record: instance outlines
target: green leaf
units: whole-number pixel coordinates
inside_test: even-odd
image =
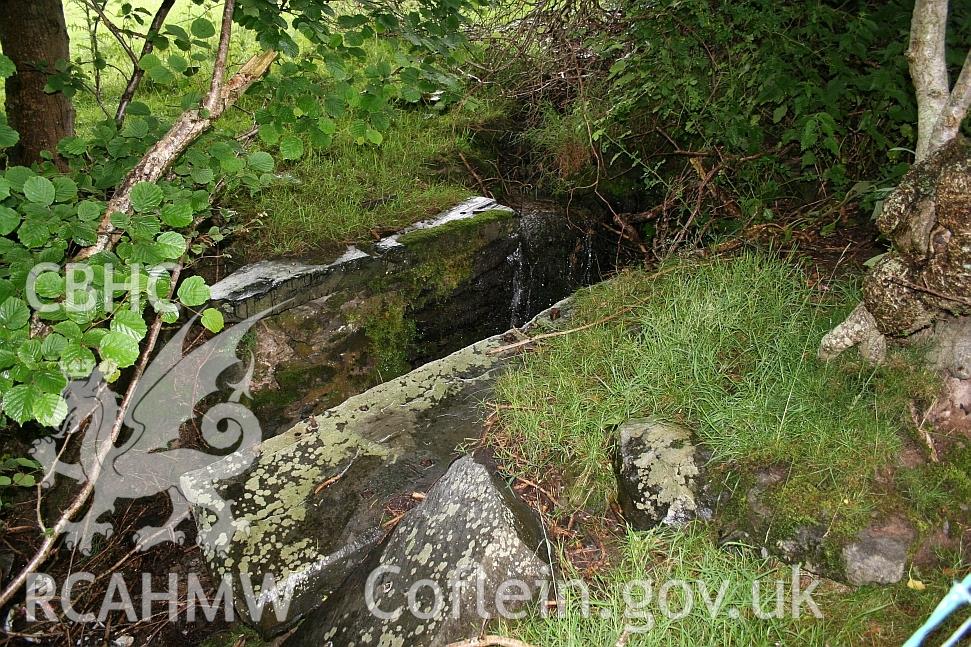
[[[59,176],[54,178],[53,183],[55,190],[55,202],[61,203],[72,202],[77,198],[78,192],[78,186],[72,179],[66,176]]]
[[[164,259],[178,259],[185,253],[187,246],[185,238],[179,233],[172,231],[167,231],[162,233],[156,238],[155,252]]]
[[[193,212],[191,204],[187,200],[165,205],[161,211],[161,217],[163,222],[172,227],[179,228],[185,227],[192,223],[192,218]]]
[[[217,333],[221,331],[224,327],[224,317],[221,311],[213,308],[206,308],[203,312],[200,320],[203,326],[212,332]]]
[[[18,423],[22,424],[33,417],[33,407],[34,401],[39,394],[33,385],[20,384],[13,387],[4,394],[3,399],[3,412]]]
[[[110,360],[117,364],[118,368],[124,368],[132,365],[138,359],[139,353],[138,341],[131,336],[123,332],[115,331],[110,331],[101,338],[99,348],[102,358]]]
[[[18,230],[18,238],[23,245],[30,248],[43,246],[50,239],[50,228],[44,221],[38,218],[32,218],[24,221]]]
[[[147,326],[141,314],[133,310],[128,309],[124,309],[115,312],[111,322],[109,325],[111,331],[118,332],[126,335],[139,342],[147,333]]]
[[[190,175],[195,184],[206,185],[214,181],[215,177],[214,173],[211,168],[201,167],[192,168]]]
[[[55,272],[44,272],[37,276],[34,282],[34,290],[37,295],[47,298],[55,298],[60,296],[64,293],[65,279]]]
[[[100,217],[103,214],[104,206],[100,203],[89,200],[85,200],[78,203],[77,210],[79,219],[86,221],[93,220]]]
[[[382,133],[372,128],[368,128],[365,135],[366,139],[370,142],[378,146],[380,146],[383,141],[383,137]]]
[[[59,394],[49,393],[44,393],[33,400],[32,407],[33,417],[44,426],[55,427],[61,423],[67,415],[68,411],[68,407],[65,401]],[[29,477],[32,483],[33,478],[28,475],[23,475]]]
[[[126,121],[120,133],[124,137],[138,139],[143,139],[149,134],[149,126],[147,121],[140,117],[134,116],[130,116]]]
[[[202,39],[206,39],[215,35],[216,31],[212,22],[204,17],[199,17],[191,23],[190,30],[193,36]]]
[[[13,483],[18,486],[23,487],[33,487],[36,483],[35,477],[32,475],[19,472],[13,475]],[[53,427],[60,424],[60,419],[57,423],[51,424],[43,423]],[[64,417],[67,413],[67,407],[65,403],[64,408]],[[63,415],[61,419],[63,421]]]
[[[192,307],[201,305],[210,299],[210,289],[202,277],[196,276],[192,276],[182,282],[177,291],[177,295],[181,303],[187,306]]]
[[[25,181],[23,187],[23,191],[27,200],[33,203],[48,206],[54,202],[56,193],[53,183],[45,177],[37,176],[33,176]]]
[[[167,61],[170,67],[177,72],[184,73],[188,69],[189,65],[185,58],[176,54],[168,56]]]
[[[80,156],[87,152],[87,145],[84,139],[72,136],[64,138],[58,143],[58,150],[62,155],[71,156]]]
[[[73,379],[80,379],[88,377],[94,369],[96,364],[96,358],[90,349],[86,348],[75,342],[70,342],[62,351],[59,362],[59,366],[66,376]]]
[[[280,143],[280,153],[282,158],[288,160],[296,160],[302,157],[304,150],[303,141],[299,138],[292,135],[288,135],[283,138]]]
[[[272,172],[274,165],[273,157],[269,153],[262,151],[256,151],[248,155],[247,162],[251,168],[260,173],[267,173]]]
[[[12,59],[0,53],[0,78],[7,78],[13,75],[16,71],[16,67]]]
[[[0,205],[0,236],[5,236],[13,232],[20,225],[21,219],[20,214],[8,207]]]
[[[26,326],[30,318],[30,311],[25,302],[16,297],[8,297],[0,306],[0,326],[10,330],[17,330]]]
[[[279,131],[272,122],[260,126],[258,132],[260,139],[266,144],[271,145],[275,144],[279,141],[280,135]]]
[[[0,177],[0,200],[4,199],[10,195],[10,183],[4,177]]]
[[[153,182],[139,182],[132,188],[130,196],[131,204],[135,211],[144,212],[156,209],[161,203],[164,197],[161,189]]]
[[[0,148],[5,148],[13,146],[19,141],[20,137],[18,132],[5,123],[0,123]]]
[[[364,144],[367,131],[367,125],[364,121],[358,120],[351,124],[348,130],[350,134],[358,144]]]

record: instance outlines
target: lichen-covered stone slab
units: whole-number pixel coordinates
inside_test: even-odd
[[[510,340],[509,333],[490,337],[355,396],[259,445],[250,469],[239,475],[240,456],[232,455],[182,478],[182,489],[191,504],[198,529],[198,541],[217,578],[247,574],[258,594],[291,596],[289,622],[320,604],[385,536],[383,524],[413,492],[424,492],[442,475],[464,441],[479,436],[493,382],[509,358],[497,350]],[[569,304],[560,302],[523,327],[527,330],[559,325],[569,319]],[[234,524],[231,533],[215,527],[214,509],[229,505]],[[283,627],[271,614],[264,614],[259,625],[268,634]],[[277,583],[276,593],[260,591],[259,584],[268,573]]]
[[[437,647],[478,635],[486,620],[518,613],[530,602],[537,602],[551,590],[547,548],[536,516],[487,466],[468,456],[455,462],[418,507],[410,512],[375,553],[340,587],[322,608],[308,615],[284,647],[355,646]]]
[[[661,524],[678,525],[707,514],[700,500],[702,467],[703,461],[701,453],[692,441],[690,430],[680,425],[643,418],[626,421],[618,428],[619,444],[615,462],[618,486],[618,501],[628,522],[637,529],[649,529]]]

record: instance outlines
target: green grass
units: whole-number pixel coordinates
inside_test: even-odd
[[[395,110],[391,129],[380,148],[356,145],[347,135],[338,135],[331,148],[321,151],[313,151],[286,171],[289,177],[252,199],[241,198],[236,206],[243,214],[261,220],[253,235],[258,249],[265,254],[307,253],[332,244],[368,240],[435,214],[471,195],[470,190],[439,172],[450,163],[448,158],[467,145],[464,113],[459,110],[443,115],[417,110]]]
[[[839,542],[868,525],[873,512],[903,514],[922,532],[954,517],[970,491],[967,451],[947,463],[892,470],[896,478],[882,479],[913,432],[909,404],[929,404],[936,384],[915,362],[918,349],[892,355],[884,367],[869,367],[852,352],[829,364],[815,360],[819,338],[846,314],[858,296],[851,290],[813,288],[795,265],[761,254],[747,253],[733,259],[672,263],[656,273],[629,271],[577,295],[573,328],[611,317],[609,321],[543,342],[536,352],[526,355],[522,367],[501,377],[496,391],[501,423],[492,440],[504,470],[533,482],[563,485],[550,518],[564,518],[578,509],[606,515],[616,490],[611,463],[616,425],[629,418],[651,416],[688,425],[712,454],[708,475],[714,491],[735,491],[729,502],[720,502],[715,525],[708,530],[666,531],[621,539],[623,558],[602,575],[604,604],[615,609],[621,584],[640,573],[709,569],[744,582],[766,566],[761,562],[726,556],[708,535],[748,515],[745,493],[760,469],[774,465],[786,475],[782,485],[771,490],[764,502],[771,510],[770,541],[800,526],[827,521],[826,559],[837,558]],[[944,593],[950,578],[940,571],[912,572],[929,587],[920,593],[902,586],[833,595],[831,621],[811,624],[744,622],[707,625],[707,619],[693,617],[665,632],[656,631],[627,644],[850,644],[872,630],[902,638]],[[582,620],[575,615],[553,620],[535,618],[515,632],[544,645],[574,644],[613,645],[618,628],[617,620]],[[663,555],[652,561],[639,557],[648,548]],[[960,557],[951,556],[948,563],[960,567]]]
[[[745,550],[720,548],[699,522],[680,530],[665,528],[627,535],[618,563],[589,580],[589,612],[576,586],[563,587],[562,594],[567,603],[559,614],[535,615],[502,628],[503,633],[542,647],[572,647],[578,645],[613,647],[626,632],[626,647],[675,646],[679,647],[809,645],[828,646],[859,644],[874,645],[901,644],[947,589],[946,581],[918,593],[907,589],[865,588],[853,592],[831,582],[820,581],[811,594],[822,616],[817,619],[807,603],[799,605],[799,618],[792,613],[793,569]],[[783,585],[783,613],[776,613],[776,582]],[[800,592],[807,592],[813,581],[803,570],[799,581]],[[580,578],[580,574],[568,566],[559,581]],[[670,585],[666,595],[661,592],[668,581],[686,582],[690,593],[685,595],[680,584]],[[650,583],[649,595],[644,590],[637,582]]]

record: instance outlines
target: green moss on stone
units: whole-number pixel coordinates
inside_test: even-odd
[[[416,245],[439,239],[445,235],[478,227],[486,223],[491,222],[510,219],[516,215],[514,211],[506,209],[494,209],[481,212],[470,218],[454,220],[432,227],[416,229],[399,236],[397,241],[405,245]]]

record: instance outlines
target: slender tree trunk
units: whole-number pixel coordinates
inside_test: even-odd
[[[66,26],[62,0],[0,0],[0,45],[5,55],[12,59],[18,71],[5,82],[5,109],[9,125],[20,134],[20,142],[8,152],[10,161],[15,164],[29,164],[40,159],[40,153],[45,150],[55,153],[58,140],[74,134],[74,111],[70,99],[62,93],[48,93],[44,91],[48,75],[58,60],[69,60],[69,38]]]

